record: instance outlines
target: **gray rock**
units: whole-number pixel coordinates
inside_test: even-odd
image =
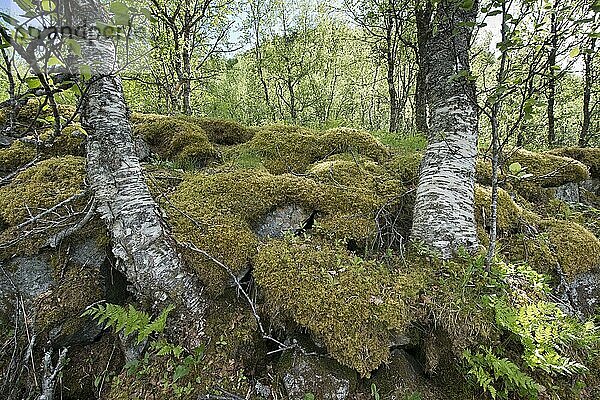
[[[355,388],[357,379],[357,373],[341,365],[335,361],[325,356],[313,355],[306,355],[299,352],[289,352],[283,355],[278,366],[278,372],[281,377],[282,382],[287,395],[290,400],[303,400],[306,393],[312,393],[315,399],[330,400],[342,400],[347,399],[351,392]]]
[[[70,250],[69,255],[72,261],[82,266],[97,269],[99,269],[106,259],[107,255],[106,249],[98,245],[96,238],[88,238],[73,245]]]
[[[0,147],[9,147],[15,140],[15,138],[9,136],[1,135],[0,136]]]
[[[303,224],[310,216],[312,212],[297,204],[290,204],[278,207],[267,214],[263,219],[256,230],[257,235],[262,238],[276,238],[283,237],[286,231],[293,231],[302,228]]]
[[[569,283],[565,283],[562,299],[567,302],[574,313],[585,318],[593,316],[600,305],[600,273],[596,271],[591,271],[580,274]]]
[[[258,381],[255,385],[255,390],[257,395],[262,397],[266,399],[270,397],[272,391],[270,387]]]
[[[150,146],[141,138],[141,137],[138,136],[134,137],[134,150],[140,161],[146,161],[150,158],[151,152]]]
[[[408,398],[415,393],[420,393],[420,399],[427,400],[442,400],[447,398],[431,381],[426,378],[422,368],[416,360],[403,350],[396,349],[391,354],[389,363],[380,367],[377,371],[374,372],[370,382],[375,385],[381,398],[393,400],[403,400]]]
[[[0,272],[0,299],[4,301],[9,300],[17,293],[24,297],[25,301],[32,299],[47,291],[53,283],[51,263],[49,255],[36,255],[27,257],[18,257],[11,260],[7,261]]]
[[[574,204],[579,202],[579,184],[571,182],[564,185],[555,188],[555,197],[559,200],[565,201],[565,202]]]

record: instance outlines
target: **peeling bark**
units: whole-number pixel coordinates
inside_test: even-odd
[[[427,102],[429,106],[428,146],[422,162],[419,183],[417,190],[413,224],[411,235],[412,240],[419,240],[441,253],[446,259],[461,246],[471,251],[477,247],[476,225],[474,215],[474,184],[478,123],[475,100],[475,89],[473,83],[464,79],[455,79],[458,72],[469,71],[469,48],[472,31],[465,23],[475,22],[477,3],[469,10],[460,8],[452,1],[446,0],[438,3],[433,18],[432,34],[427,41],[425,54],[427,89]]]
[[[88,178],[95,195],[98,212],[106,224],[112,237],[113,252],[117,259],[117,267],[134,286],[139,295],[154,302],[155,306],[162,307],[168,304],[177,305],[181,316],[186,319],[192,336],[199,337],[203,327],[205,303],[202,293],[203,287],[194,275],[185,270],[167,226],[163,220],[161,211],[151,195],[144,179],[142,167],[136,155],[131,129],[127,116],[121,81],[115,73],[117,66],[114,44],[110,39],[102,37],[96,40],[81,40],[82,54],[82,64],[92,66],[92,78],[88,84],[88,93],[82,100],[82,123],[88,134],[87,149],[87,160]],[[103,20],[98,4],[92,0],[80,0],[74,3],[78,26],[84,26],[87,32],[93,32],[96,21]]]

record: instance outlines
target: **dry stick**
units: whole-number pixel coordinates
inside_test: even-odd
[[[20,224],[15,228],[19,230],[28,225],[35,222],[41,218],[53,212],[57,209],[65,205],[86,195],[88,193],[85,191],[80,193],[73,195],[57,204],[49,209],[42,212],[34,216],[28,220]]]
[[[58,233],[51,238],[47,241],[46,245],[54,248],[58,246],[62,241],[78,231],[84,227],[91,219],[94,216],[96,207],[96,200],[93,195],[88,203],[89,208],[83,219],[80,220],[77,224],[70,227]]]
[[[294,347],[292,344],[292,346],[286,345],[266,333],[259,316],[254,303],[242,286],[238,278],[229,267],[205,251],[198,248],[193,244],[187,241],[183,246],[204,256],[225,270],[230,276],[239,290],[247,301],[251,308],[253,315],[257,322],[260,332],[264,339],[267,339],[272,341],[281,347],[281,348],[276,351],[284,351]]]
[[[4,177],[0,178],[0,187],[5,185],[9,183],[16,175],[32,166],[39,161],[41,157],[38,154],[34,159],[25,164],[21,166],[16,170]]]

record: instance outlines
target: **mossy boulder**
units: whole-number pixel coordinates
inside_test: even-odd
[[[591,178],[600,179],[600,148],[589,148],[569,147],[551,150],[547,153],[550,154],[574,159],[584,164],[589,167]]]
[[[224,119],[202,118],[186,116],[178,116],[182,120],[191,123],[202,128],[211,142],[221,145],[232,145],[244,143],[250,140],[254,135],[256,130],[252,128],[246,127],[236,122]]]
[[[20,167],[35,159],[37,152],[35,146],[18,140],[14,140],[9,147],[0,149],[0,174],[6,174],[16,170]]]
[[[252,153],[261,157],[264,165],[268,171],[274,174],[281,174],[289,172],[304,173],[311,164],[324,159],[334,154],[343,153],[359,154],[371,158],[376,161],[381,161],[390,155],[387,148],[367,132],[346,128],[338,128],[320,132],[298,127],[281,125],[273,125],[260,128],[253,138],[238,149],[239,153]]]
[[[332,155],[324,160],[311,165],[307,171],[307,175],[318,182],[339,187],[358,188],[370,190],[376,192],[381,195],[390,196],[398,195],[404,191],[402,182],[391,173],[382,165],[369,158],[358,155],[354,156],[348,153]]]
[[[18,174],[9,185],[0,188],[0,217],[10,225],[15,225],[45,210],[74,195],[81,193],[85,190],[84,180],[85,176],[85,161],[82,157],[67,156],[52,158],[42,161]]]
[[[385,164],[391,173],[404,183],[414,185],[418,183],[421,162],[423,157],[422,153],[416,152],[395,152],[389,160]]]
[[[531,181],[543,187],[557,187],[565,184],[574,182],[576,183],[581,182],[589,178],[588,166],[574,159],[547,153],[540,153],[523,150],[516,150],[510,154],[506,162],[507,167],[513,163],[519,163],[522,167],[524,173],[533,175],[523,180]]]
[[[300,239],[290,239],[281,241],[273,241],[261,248],[254,262],[254,276],[259,286],[264,290],[269,312],[273,316],[285,317],[306,328],[326,345],[328,353],[342,364],[352,368],[365,376],[388,359],[392,332],[403,332],[412,319],[410,305],[427,281],[427,272],[420,269],[403,272],[390,269],[374,261],[366,261],[351,254],[343,247]]]
[[[519,206],[512,198],[508,192],[501,188],[498,188],[497,219],[497,228],[499,233],[504,234],[516,233],[524,225],[536,224],[538,218],[535,214]],[[491,214],[491,188],[476,185],[475,190],[475,214],[478,225],[484,227],[486,231],[489,230]]]
[[[134,129],[135,133],[144,139],[151,147],[153,151],[161,158],[177,162],[182,166],[189,166],[201,168],[217,161],[220,157],[217,151],[210,142],[206,134],[203,129],[191,123],[175,118],[157,118],[156,121],[142,123],[135,125]]]
[[[563,277],[569,282],[579,275],[596,269],[600,267],[600,241],[589,231],[581,225],[572,221],[551,219],[545,219],[540,222],[538,231],[525,232],[503,239],[502,251],[511,262],[526,262],[535,269],[540,272],[548,274],[556,279]]]
[[[374,212],[385,200],[375,192],[365,189],[347,190],[343,188],[318,183],[310,179],[288,175],[272,175],[266,172],[243,170],[235,170],[230,172],[189,174],[171,195],[169,203],[164,204],[175,236],[181,242],[191,242],[223,261],[238,274],[249,267],[250,261],[255,254],[258,242],[257,231],[265,216],[280,206],[294,204],[319,213],[317,219],[318,229],[322,234],[343,240],[353,240],[363,244],[375,231]],[[217,267],[209,259],[203,260],[194,253],[183,252],[210,289],[220,292],[230,278],[226,272]]]
[[[582,226],[574,222],[555,220],[546,220],[543,224],[548,236],[548,239],[563,273],[568,281],[573,279],[577,275],[600,267],[600,241],[589,231]]]
[[[74,123],[64,128],[63,127],[61,134],[55,137],[52,143],[43,150],[45,155],[52,156],[61,156],[70,155],[84,157],[86,154],[85,143],[87,138],[87,134],[80,124]],[[53,130],[49,130],[40,135],[40,140],[44,142],[48,141],[53,134]]]

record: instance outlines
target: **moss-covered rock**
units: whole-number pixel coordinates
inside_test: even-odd
[[[418,183],[421,161],[423,156],[422,153],[414,152],[401,152],[403,153],[396,152],[385,164],[391,173],[403,182],[407,184],[415,185]]]
[[[255,135],[255,129],[249,128],[233,121],[222,119],[203,118],[184,116],[178,116],[181,120],[192,123],[203,129],[212,143],[223,145],[232,145],[244,143],[250,140]]]
[[[84,192],[85,162],[84,158],[70,156],[52,158],[42,161],[18,174],[7,186],[0,188],[0,217],[10,225],[15,225],[36,214],[47,209],[72,196]]]
[[[600,178],[600,148],[588,148],[568,147],[566,148],[560,148],[549,151],[548,154],[571,158],[576,160],[584,164],[589,167],[591,177],[598,179]]]
[[[588,167],[582,163],[571,158],[563,157],[547,153],[538,153],[525,150],[518,150],[512,152],[506,163],[507,166],[513,163],[519,163],[523,168],[523,173],[533,175],[525,180],[536,182],[535,183],[543,187],[556,187],[561,186],[567,183],[584,181],[589,178]]]
[[[370,382],[375,385],[377,391],[382,399],[391,399],[401,400],[415,398],[419,398],[422,400],[443,400],[447,398],[442,391],[436,388],[433,384],[426,379],[418,360],[416,360],[403,350],[395,350],[392,355],[389,363],[380,367],[374,374]]]
[[[512,262],[526,262],[539,272],[548,274],[556,279],[563,275],[569,282],[578,275],[600,267],[600,241],[589,231],[579,224],[568,220],[545,219],[540,222],[539,231],[526,232],[508,237],[503,238],[502,253]]]
[[[219,155],[217,151],[210,142],[206,134],[203,129],[191,123],[175,118],[158,118],[154,121],[142,123],[135,125],[134,129],[136,134],[142,137],[151,147],[153,151],[160,157],[164,159],[168,159],[176,162],[183,166],[189,165],[197,168],[201,168],[214,162],[219,159]]]
[[[343,153],[358,154],[369,157],[377,161],[381,161],[389,155],[388,150],[371,135],[366,132],[347,128],[338,128],[321,132],[317,132],[303,128],[291,126],[274,125],[261,127],[251,140],[239,148],[240,152],[249,152],[259,155],[262,159],[264,165],[272,174],[282,174],[288,172],[303,173],[312,164],[334,154]]]
[[[391,331],[404,331],[411,322],[410,305],[427,281],[427,271],[417,270],[407,272],[393,271],[375,261],[366,261],[350,254],[346,249],[327,244],[295,239],[297,240],[273,241],[261,249],[255,260],[254,275],[257,282],[264,291],[271,316],[284,316],[307,328],[324,343],[329,353],[341,363],[354,369],[366,376],[388,358]]]
[[[522,225],[536,223],[538,218],[535,214],[519,206],[504,189],[498,187],[497,220],[497,229],[502,234],[517,232]],[[486,230],[489,230],[491,214],[491,188],[476,185],[475,190],[475,214],[478,225],[483,226]]]
[[[552,220],[544,221],[543,225],[546,230],[549,242],[556,256],[557,261],[560,265],[562,272],[569,281],[579,274],[600,267],[600,241],[590,232],[579,224],[573,222]]]
[[[48,147],[43,149],[45,155],[52,156],[63,156],[70,155],[84,157],[85,155],[85,144],[87,135],[84,129],[78,123],[74,123],[62,129],[61,134],[54,138],[53,142]],[[53,131],[50,130],[40,135],[40,140],[46,142],[53,135]]]
[[[8,173],[16,170],[34,159],[37,153],[35,146],[23,142],[16,139],[9,147],[0,149],[0,173]]]
[[[175,236],[181,242],[191,242],[223,261],[237,274],[246,269],[255,253],[258,241],[256,231],[264,216],[279,206],[290,204],[296,204],[308,210],[319,211],[317,222],[320,233],[343,240],[352,239],[363,244],[375,231],[374,212],[386,198],[380,198],[377,193],[366,189],[349,190],[339,187],[317,183],[310,179],[286,175],[274,175],[264,172],[241,170],[234,171],[211,174],[201,173],[189,174],[172,195],[169,204],[165,204]],[[203,260],[191,253],[186,257],[210,288],[219,293],[229,278],[228,274],[209,260]]]

